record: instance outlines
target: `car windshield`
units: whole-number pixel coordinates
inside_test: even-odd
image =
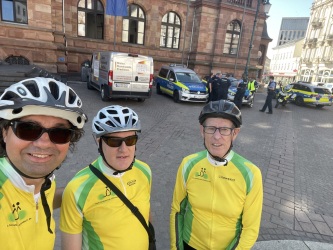
[[[192,83],[201,83],[201,81],[198,76],[194,73],[190,73],[180,72],[178,73],[176,73],[177,79],[177,80],[181,82]]]

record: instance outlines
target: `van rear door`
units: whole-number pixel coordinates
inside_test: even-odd
[[[151,75],[153,74],[153,60],[151,57],[136,55],[121,53],[119,53],[114,56],[113,61],[113,80],[114,82],[113,87],[113,91],[138,92],[144,92],[148,93],[149,89]]]

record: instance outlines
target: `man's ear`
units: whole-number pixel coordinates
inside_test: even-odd
[[[204,138],[204,134],[203,125],[200,125],[200,131],[202,138]]]
[[[240,128],[234,128],[232,133],[233,137],[233,140],[235,140],[238,135],[239,131],[240,133]]]

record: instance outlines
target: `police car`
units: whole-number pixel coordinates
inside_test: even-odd
[[[295,104],[300,106],[305,104],[309,104],[314,105],[319,108],[323,107],[324,106],[331,106],[332,104],[332,100],[333,100],[331,91],[328,88],[317,86],[313,84],[299,81],[299,82],[289,84],[284,88],[287,90],[291,89],[290,90],[291,93],[296,93],[296,97],[292,100],[296,103]]]
[[[172,96],[175,103],[182,101],[195,102],[206,102],[208,98],[208,90],[205,83],[200,80],[196,73],[192,70],[183,65],[171,64],[168,66],[162,66],[157,77],[155,79],[156,91],[158,95],[163,93]]]

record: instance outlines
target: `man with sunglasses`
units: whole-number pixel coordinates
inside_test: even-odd
[[[65,159],[69,149],[73,149],[75,144],[83,134],[83,127],[87,119],[81,108],[82,102],[74,91],[63,83],[53,79],[37,77],[21,81],[8,87],[0,97],[0,126],[1,130],[0,141],[0,214],[1,218],[0,229],[0,235],[1,249],[24,249],[28,250],[43,249],[50,250],[54,248],[55,234],[55,223],[52,216],[54,208],[60,207],[62,189],[56,190],[54,171]]]
[[[171,208],[170,225],[171,249],[250,249],[254,244],[258,236],[262,209],[263,193],[261,170],[252,163],[232,150],[233,142],[239,134],[242,122],[241,113],[235,104],[224,100],[210,102],[204,106],[199,116],[200,128],[206,150],[185,157],[180,165],[177,175]]]
[[[92,128],[100,156],[89,166],[78,172],[65,188],[60,216],[60,229],[62,233],[62,250],[94,249],[148,249],[148,233],[137,218],[115,193],[98,178],[92,170],[100,172],[120,190],[138,209],[148,224],[150,209],[151,173],[149,166],[145,163],[135,158],[136,144],[138,138],[137,133],[141,131],[141,124],[138,116],[131,108],[115,105],[102,108],[92,120]]]

